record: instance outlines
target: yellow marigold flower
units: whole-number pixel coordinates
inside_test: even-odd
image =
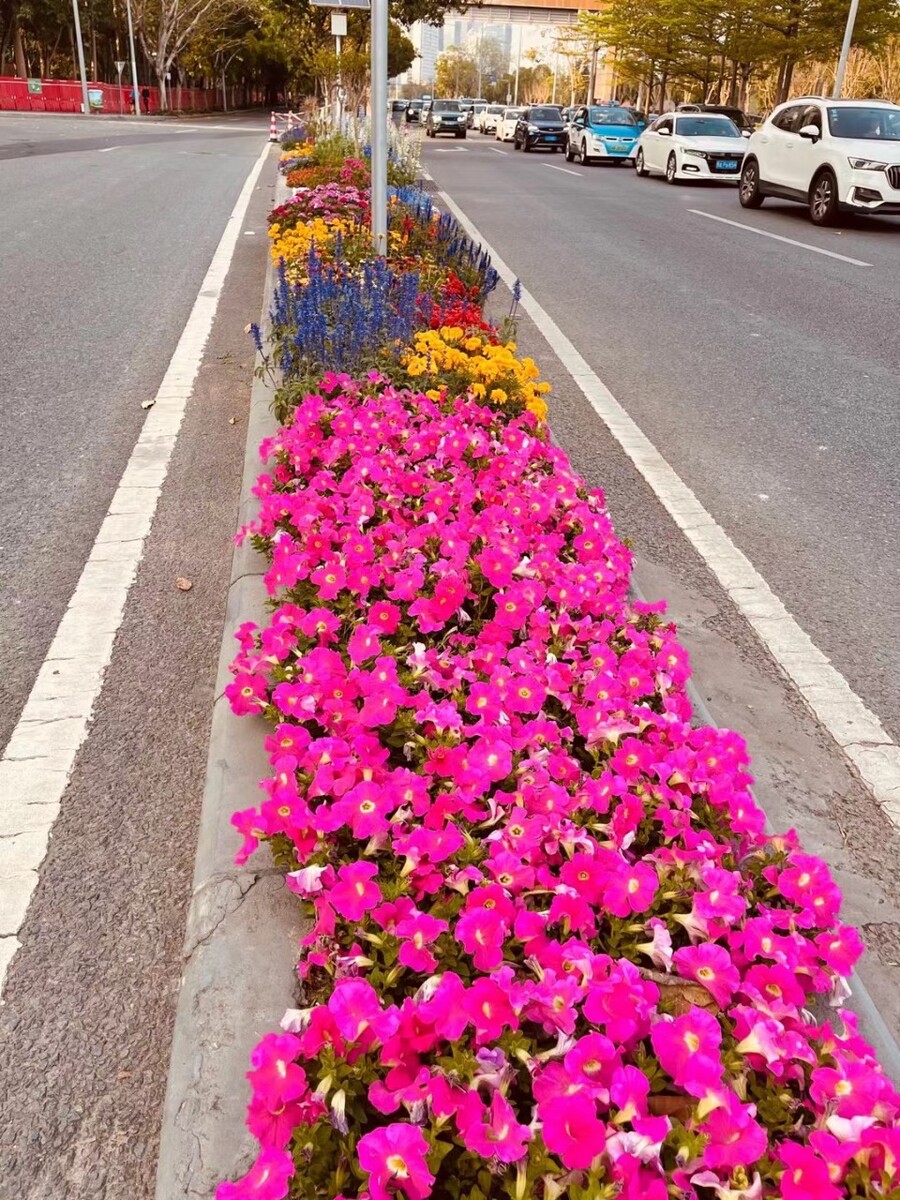
[[[483,384],[476,382],[471,385],[470,389],[473,396],[478,399],[483,399],[486,395],[486,389]]]
[[[507,394],[503,389],[495,388],[490,392],[490,400],[494,402],[504,404],[508,399]]]

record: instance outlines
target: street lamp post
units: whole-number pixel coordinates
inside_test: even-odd
[[[84,52],[79,11],[78,0],[72,0],[77,49],[84,113],[90,116],[90,107],[85,65]]]
[[[834,86],[832,94],[833,98],[840,99],[849,55],[851,47],[858,8],[859,0],[851,0]]]
[[[371,200],[371,226],[373,243],[376,254],[383,255],[387,252],[387,102],[388,80],[387,62],[388,28],[388,0],[371,0],[371,176],[372,183]]]
[[[141,115],[140,98],[136,61],[132,15],[131,0],[126,0],[127,19],[133,91],[135,115]]]

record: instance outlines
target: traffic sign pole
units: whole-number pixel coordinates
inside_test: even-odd
[[[125,60],[116,60],[115,64],[116,66],[118,79],[119,101],[120,115],[123,115],[122,77],[123,70],[127,64]]]

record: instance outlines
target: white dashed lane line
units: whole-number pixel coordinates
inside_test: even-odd
[[[692,214],[781,242],[860,267],[871,267],[873,264],[820,247],[806,243],[765,230],[700,210],[688,209]]]

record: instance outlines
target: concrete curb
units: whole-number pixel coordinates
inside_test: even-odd
[[[230,819],[234,811],[252,805],[270,768],[263,747],[266,727],[261,719],[234,717],[223,694],[236,646],[234,632],[243,621],[264,622],[266,560],[246,544],[234,552],[216,687],[192,894],[184,946],[185,965],[178,997],[157,1170],[156,1200],[209,1200],[218,1182],[247,1172],[257,1149],[244,1124],[248,1091],[245,1079],[251,1049],[266,1032],[272,1031],[284,1010],[296,1003],[296,958],[301,929],[300,908],[282,883],[283,872],[273,866],[267,849],[259,849],[243,868],[233,866],[238,840]],[[242,518],[258,504],[250,491],[260,470],[258,444],[278,428],[269,408],[274,390],[269,380],[256,377],[252,387],[239,511]],[[263,323],[267,317],[274,275],[270,264],[265,287]]]

